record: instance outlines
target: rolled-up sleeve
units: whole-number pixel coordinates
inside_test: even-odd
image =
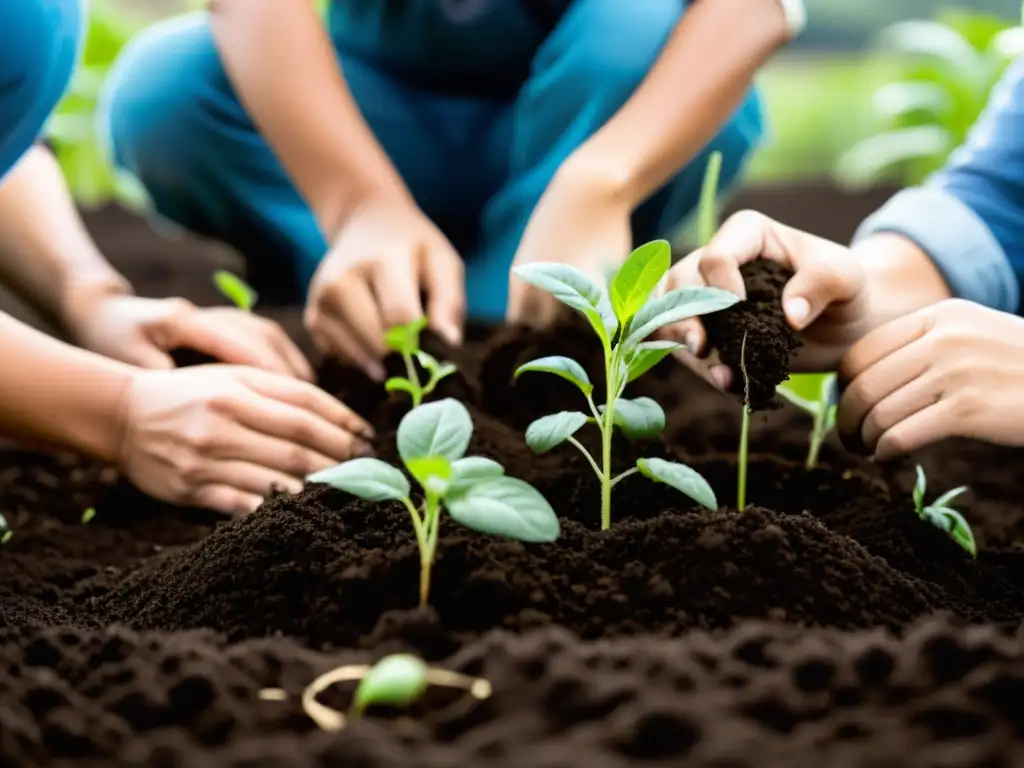
[[[985,110],[964,144],[951,155],[946,165],[921,186],[900,192],[861,225],[854,237],[854,243],[879,232],[898,233],[913,241],[929,255],[945,278],[955,296],[1008,312],[1019,312],[1021,301],[1021,284],[1024,279],[1024,59],[1013,64],[994,91]]]

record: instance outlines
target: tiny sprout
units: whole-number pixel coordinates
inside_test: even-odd
[[[410,395],[414,408],[419,406],[425,397],[432,393],[440,381],[456,371],[456,366],[449,362],[441,363],[429,354],[419,349],[421,332],[425,329],[428,321],[423,317],[404,325],[395,326],[388,330],[385,336],[385,342],[388,348],[401,355],[405,364],[407,377],[393,377],[387,380],[385,387],[387,391],[404,391]],[[426,384],[422,385],[414,360],[424,368],[429,376]]]
[[[13,532],[9,527],[6,518],[0,513],[0,546],[7,543],[13,538]]]
[[[94,519],[96,515],[96,511],[94,507],[90,507],[83,511],[81,521],[83,524],[87,524]]]
[[[535,453],[544,453],[567,441],[581,452],[601,483],[601,527],[608,530],[611,524],[611,491],[622,479],[638,472],[656,482],[666,483],[710,509],[717,509],[716,495],[703,477],[687,465],[656,459],[639,459],[635,465],[613,478],[611,454],[613,432],[617,426],[629,438],[651,438],[665,427],[665,413],[659,404],[650,398],[623,399],[622,395],[628,383],[633,382],[683,345],[668,340],[645,341],[655,331],[684,319],[727,308],[740,300],[733,294],[716,288],[700,287],[676,289],[652,300],[651,295],[671,266],[671,248],[667,241],[659,240],[640,246],[629,256],[606,287],[579,270],[561,263],[534,263],[517,267],[514,271],[519,278],[546,291],[582,315],[596,332],[604,351],[605,404],[597,405],[592,397],[594,387],[582,365],[569,357],[557,356],[541,358],[518,367],[515,378],[527,372],[543,372],[563,378],[577,387],[586,399],[590,412],[565,411],[542,417],[528,426],[526,442]],[[596,424],[601,436],[601,455],[598,461],[573,435],[589,423]]]
[[[401,501],[410,513],[421,558],[420,606],[426,605],[429,595],[431,570],[436,552],[442,506],[457,523],[475,531],[532,543],[554,541],[560,535],[558,518],[545,498],[534,488],[522,480],[506,476],[501,465],[487,457],[465,456],[473,431],[470,414],[462,404],[453,399],[448,398],[414,408],[401,420],[397,433],[398,452],[407,471],[423,488],[423,502],[418,506],[413,502],[410,483],[399,469],[375,458],[357,458],[310,475],[307,482],[326,484],[367,501]]]
[[[746,497],[748,473],[750,416],[751,412],[749,404],[749,379],[746,367],[745,356],[747,337],[746,331],[742,337],[740,355],[740,367],[744,385],[744,397],[738,458],[737,495],[737,510],[742,512],[746,507]]]
[[[776,391],[790,403],[810,414],[814,420],[805,465],[808,470],[816,468],[821,446],[835,425],[837,409],[836,399],[837,391],[837,376],[833,373],[821,373],[817,374],[791,374],[788,380],[778,385]]]
[[[442,669],[429,667],[420,658],[407,654],[396,654],[383,658],[374,665],[347,665],[335,668],[319,676],[308,685],[302,695],[302,705],[308,716],[324,731],[339,731],[347,725],[348,719],[344,713],[321,704],[316,698],[326,689],[336,684],[356,680],[360,681],[347,714],[353,719],[361,717],[371,706],[409,707],[420,699],[431,685],[459,689],[467,692],[476,700],[485,700],[493,694],[493,687],[488,680]],[[267,701],[287,701],[287,692],[279,688],[267,688],[259,691],[259,699]]]
[[[213,281],[220,293],[235,305],[239,309],[247,312],[252,310],[258,298],[256,291],[238,276],[226,270],[216,270],[213,275]]]
[[[919,517],[946,532],[960,546],[975,558],[977,554],[976,544],[970,525],[961,514],[949,506],[952,501],[968,490],[968,486],[961,486],[945,493],[928,505],[923,504],[928,483],[922,465],[916,465],[916,480],[912,495],[916,511]]]

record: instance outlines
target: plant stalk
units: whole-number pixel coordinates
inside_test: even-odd
[[[814,422],[807,456],[805,466],[806,470],[812,470],[817,466],[821,445],[824,439],[823,431],[826,420],[826,408],[820,404],[814,418]]]
[[[602,445],[601,506],[601,520],[602,530],[610,530],[611,522],[611,502],[612,482],[611,473],[612,425],[612,420],[614,413],[614,403],[612,399],[606,406],[601,427]]]
[[[737,510],[741,512],[746,508],[746,497],[748,466],[750,410],[749,403],[749,380],[745,363],[745,350],[747,338],[747,333],[745,332],[741,343],[740,360],[740,367],[744,382],[744,399],[738,461],[737,496]]]
[[[416,366],[411,355],[403,354],[403,358],[405,365],[408,380],[413,386],[413,391],[410,393],[412,398],[414,408],[419,406],[422,402],[423,394],[422,388]]]

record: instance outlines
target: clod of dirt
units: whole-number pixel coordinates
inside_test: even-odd
[[[779,407],[775,392],[777,386],[788,378],[792,353],[802,344],[787,322],[781,306],[782,291],[792,273],[780,264],[766,259],[759,259],[742,266],[740,271],[746,287],[747,298],[731,308],[702,317],[710,347],[717,350],[723,364],[728,365],[734,373],[732,390],[742,401],[745,395],[740,363],[742,350],[749,385],[749,406],[752,411],[768,410]],[[743,344],[744,334],[746,338],[745,349]]]

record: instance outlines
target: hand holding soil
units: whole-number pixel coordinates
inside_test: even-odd
[[[185,299],[154,299],[108,294],[83,302],[70,302],[71,309],[66,320],[69,332],[78,344],[96,353],[145,368],[168,369],[175,367],[170,352],[176,349],[187,348],[225,363],[250,366],[278,374],[310,381],[314,375],[308,362],[293,342],[276,323],[250,313],[228,308],[200,308]]]
[[[369,456],[372,430],[366,423],[338,401],[313,385],[247,368],[221,365],[209,365],[174,371],[147,371],[136,374],[121,409],[123,435],[119,464],[138,488],[153,496],[182,505],[214,509],[231,514],[243,514],[255,510],[273,491],[300,492],[304,476],[355,456]]]
[[[776,263],[792,273],[782,292],[782,307],[785,319],[802,344],[791,365],[794,372],[812,372],[834,370],[843,354],[871,327],[867,297],[867,276],[847,248],[778,223],[758,213],[748,211],[739,213],[728,219],[709,244],[684,258],[670,271],[668,288],[705,285],[725,289],[747,298],[747,291],[741,271],[742,267],[761,259]],[[694,318],[664,329],[663,336],[684,343],[693,354],[705,360],[711,350],[705,321]],[[717,384],[725,390],[732,390],[736,372],[727,366],[718,366],[712,370]],[[684,363],[693,364],[692,356],[683,353],[678,356]]]
[[[383,381],[385,373],[381,361],[388,352],[383,339],[388,328],[407,324],[427,315],[429,328],[453,345],[461,342],[465,303],[464,272],[462,259],[439,229],[413,204],[369,201],[356,209],[345,223],[331,253],[321,262],[310,287],[305,323],[319,349],[363,370],[371,379]],[[427,295],[425,313],[420,294]]]

